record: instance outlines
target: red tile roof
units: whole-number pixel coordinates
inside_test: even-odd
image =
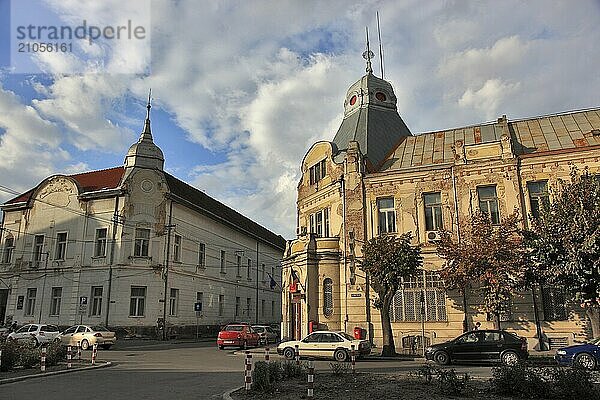
[[[113,168],[82,173],[67,176],[75,180],[81,188],[82,193],[95,191],[105,189],[113,189],[118,187],[124,172],[124,167],[121,166]],[[11,204],[29,201],[34,192],[37,187],[36,187],[6,202],[5,204]]]

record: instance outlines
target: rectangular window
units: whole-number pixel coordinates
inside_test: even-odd
[[[266,273],[265,264],[263,264],[265,263],[261,264],[261,269],[262,281],[263,283],[266,282]]]
[[[392,321],[418,322],[425,318],[425,321],[447,321],[445,292],[442,281],[437,274],[432,272],[422,271],[414,279],[404,280],[400,288],[394,296],[391,311],[391,317]]]
[[[67,243],[67,232],[59,232],[61,233],[57,233],[56,245],[55,254],[55,260],[63,260],[65,259]]]
[[[265,317],[265,305],[266,303],[264,299],[262,300],[261,301],[261,316],[264,317]]]
[[[37,288],[28,288],[27,291],[27,296],[25,310],[25,314],[23,315],[29,316],[33,316],[35,312],[36,298],[37,292]]]
[[[56,316],[60,315],[61,304],[62,292],[62,287],[54,287],[52,288],[51,297],[51,305],[50,316]]]
[[[324,159],[316,164],[311,167],[310,167],[309,171],[310,175],[310,184],[312,185],[316,183],[325,177],[326,173],[326,163]]]
[[[14,237],[8,237],[5,239],[5,243],[3,257],[3,263],[8,264],[12,262],[12,256],[14,249]]]
[[[220,272],[222,273],[226,273],[226,252],[223,250],[221,250],[220,253]]]
[[[206,266],[206,255],[205,244],[203,243],[199,243],[198,254],[198,266],[201,268],[205,268]]]
[[[441,192],[424,194],[423,195],[425,214],[426,231],[435,231],[443,229],[442,207],[441,198]]]
[[[237,262],[236,260],[237,271],[236,275],[237,277],[241,277],[242,259],[241,255],[237,255]]]
[[[240,297],[236,297],[235,304],[235,317],[238,317],[240,315],[241,299]]]
[[[107,233],[107,228],[100,228],[96,230],[95,242],[94,255],[96,257],[103,257],[106,255]]]
[[[542,287],[542,295],[544,319],[546,321],[558,321],[567,320],[566,300],[565,292],[561,288],[551,287]]]
[[[250,316],[251,312],[251,298],[248,297],[246,300],[246,315],[249,316]]]
[[[219,295],[218,306],[218,314],[219,316],[223,316],[224,306],[224,295]]]
[[[96,287],[92,287],[91,292],[91,308],[90,312],[91,312],[90,316],[99,316],[101,315],[102,305],[103,287],[102,286],[98,286]]]
[[[549,205],[549,195],[547,185],[547,181],[536,181],[534,182],[527,182],[527,188],[529,196],[531,211],[532,216],[537,219],[539,217],[541,209]]]
[[[145,312],[145,307],[146,287],[140,287],[132,286],[131,288],[130,307],[129,316],[134,317],[143,317]]]
[[[394,198],[382,198],[378,199],[377,198],[378,217],[379,218],[378,225],[379,234],[392,233],[396,232],[395,218]]]
[[[275,315],[275,301],[271,301],[271,317],[274,317]]]
[[[498,202],[497,194],[495,184],[490,186],[483,186],[477,187],[477,191],[479,200],[479,207],[482,212],[488,215],[492,224],[496,225],[500,223],[500,218]]]
[[[250,280],[251,280],[251,273],[252,265],[252,261],[253,260],[249,259],[247,261],[247,279]]]
[[[39,267],[41,264],[43,252],[44,242],[44,235],[35,235],[34,239],[33,260],[34,267]]]
[[[135,231],[134,257],[148,257],[149,253],[150,229],[142,228],[136,228]]]
[[[179,235],[175,235],[174,237],[173,252],[173,260],[178,262],[181,261],[182,236]]]
[[[329,237],[329,209],[325,208],[314,213],[310,215],[310,232],[314,234],[318,237]]]
[[[179,289],[170,288],[169,307],[169,315],[172,316],[177,316],[178,310],[179,293]]]

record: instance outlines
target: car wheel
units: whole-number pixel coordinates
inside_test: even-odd
[[[502,354],[501,360],[503,364],[510,366],[516,365],[519,361],[520,359],[517,353],[513,351],[507,351]]]
[[[450,363],[450,358],[447,352],[443,351],[439,351],[434,354],[434,361],[438,364],[442,365],[446,365]]]
[[[218,347],[220,350],[224,350],[224,346],[223,345],[219,345]]]
[[[295,350],[289,347],[288,347],[284,349],[283,354],[283,355],[286,359],[291,360],[294,358],[295,354]]]
[[[581,353],[576,356],[574,360],[574,366],[582,368],[589,370],[593,370],[596,366],[596,361],[593,356],[587,353]]]
[[[333,358],[334,356],[335,361],[339,362],[343,362],[347,360],[348,356],[347,352],[343,349],[337,349],[334,353]]]
[[[86,351],[89,347],[89,342],[85,339],[83,339],[80,344],[82,350]]]

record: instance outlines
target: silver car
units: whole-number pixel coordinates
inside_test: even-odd
[[[279,336],[270,326],[262,325],[252,325],[252,327],[259,335],[259,343],[262,344],[277,343],[279,340]]]
[[[83,351],[86,350],[95,344],[97,344],[106,350],[116,343],[117,338],[116,337],[115,332],[109,331],[106,327],[100,326],[80,325],[76,325],[67,329],[60,334],[59,338],[63,345],[77,346],[78,341]]]
[[[7,340],[34,340],[36,345],[44,344],[53,342],[57,338],[60,333],[60,331],[58,327],[54,325],[44,324],[27,324],[18,329],[14,332],[12,332],[7,336]]]

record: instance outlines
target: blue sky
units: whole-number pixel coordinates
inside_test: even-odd
[[[145,0],[89,2],[74,0],[18,0],[22,18],[75,25],[84,19],[107,25],[133,17],[149,28],[148,40],[138,45],[133,42],[78,44],[73,55],[58,54],[30,55],[29,64],[45,73],[21,73],[7,64],[14,27],[7,30],[9,0],[0,0],[0,152],[0,184],[23,192],[50,174],[78,172],[121,165],[127,149],[142,129],[147,91],[153,89],[152,128],[156,143],[165,151],[166,170],[288,238],[294,237],[296,189],[302,157],[314,141],[332,139],[343,115],[343,101],[347,88],[364,74],[364,27],[370,26],[371,42],[377,51],[375,11],[380,11],[386,76],[395,88],[400,114],[414,134],[492,120],[506,113],[508,120],[600,105],[600,46],[600,1],[561,1],[326,1],[155,1]],[[0,201],[11,196],[0,192]],[[380,74],[377,58],[373,69]]]

